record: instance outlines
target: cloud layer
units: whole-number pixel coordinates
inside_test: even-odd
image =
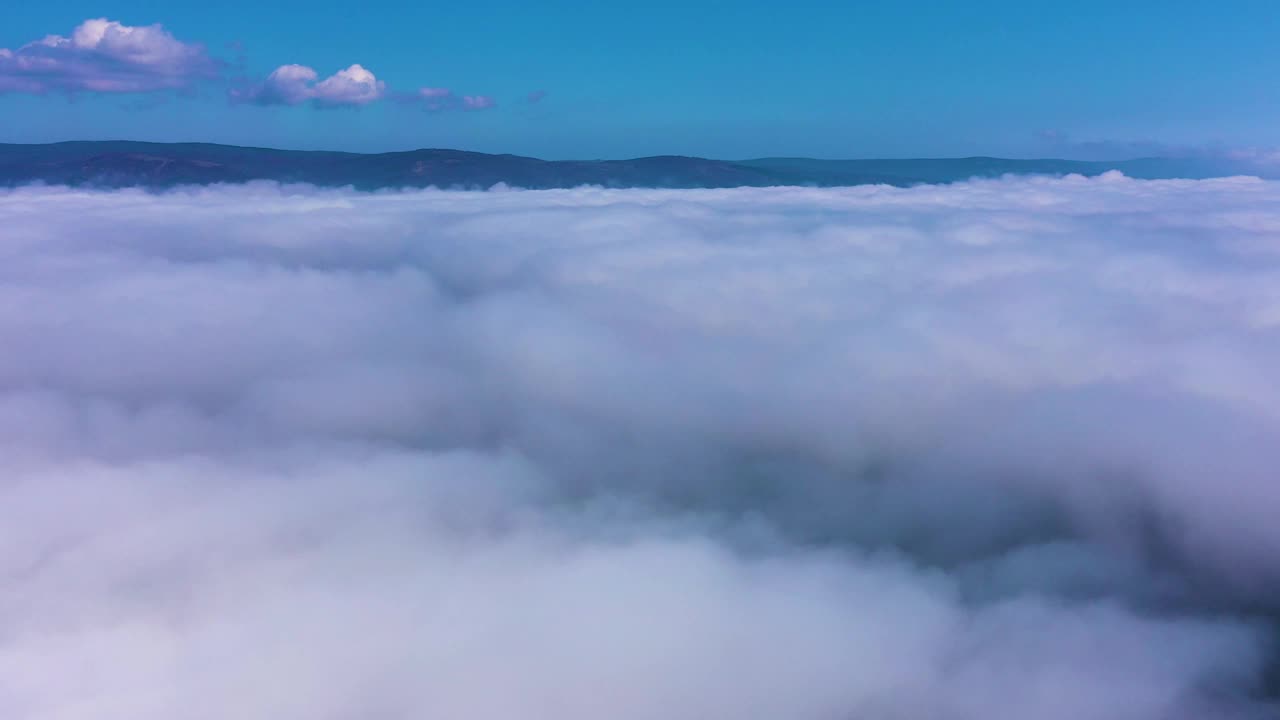
[[[1280,185],[1249,179],[1140,182],[1112,175],[1097,179],[1021,179],[914,188],[351,193],[259,184],[158,194],[31,188],[0,193],[0,344],[0,428],[0,715],[31,718],[636,718],[1274,718],[1280,531],[1274,520],[1280,401],[1272,370],[1280,364]]]
[[[196,82],[217,75],[217,65],[202,45],[182,42],[158,24],[147,26],[128,26],[115,21],[100,18],[87,20],[74,29],[70,37],[51,35],[13,50],[0,47],[0,92],[16,92],[40,94],[57,91],[68,92],[134,93],[188,88]]]

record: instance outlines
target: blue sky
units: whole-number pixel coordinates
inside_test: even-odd
[[[773,155],[836,157],[1131,154],[1169,147],[1271,148],[1280,144],[1280,3],[1245,0],[1211,3],[1180,0],[1113,2],[988,1],[765,2],[761,0],[624,3],[494,0],[348,3],[252,2],[193,3],[59,0],[5,10],[0,45],[12,51],[52,34],[69,37],[85,19],[106,18],[134,28],[159,23],[180,43],[203,44],[216,69],[183,76],[182,86],[102,91],[66,84],[14,90],[24,77],[1,78],[0,142],[112,138],[203,141],[368,151],[442,146],[568,159],[674,153],[733,158]],[[356,63],[377,78],[377,101],[356,98],[348,85],[316,85]],[[295,64],[315,70],[315,79],[281,88],[263,84],[275,68]],[[421,88],[449,89],[448,104],[407,98]],[[1089,151],[1076,143],[1110,143]]]

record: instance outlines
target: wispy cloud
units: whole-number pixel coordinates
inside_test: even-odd
[[[492,96],[482,95],[466,95],[461,98],[464,110],[481,110],[490,109],[496,107],[496,101]]]
[[[468,95],[458,94],[448,88],[432,87],[421,87],[416,92],[397,95],[396,100],[405,105],[418,106],[430,112],[437,112],[453,110],[463,110],[470,111],[491,109],[497,106],[497,102],[492,96],[482,95]]]
[[[1224,151],[1225,156],[1231,159],[1257,165],[1262,167],[1273,168],[1280,165],[1280,148],[1272,147],[1239,147]]]
[[[215,77],[218,72],[218,63],[208,55],[203,45],[180,41],[158,24],[146,26],[130,26],[103,18],[87,20],[74,29],[70,37],[51,35],[13,50],[0,48],[0,91],[39,94],[54,92],[138,93],[189,88],[198,81]]]
[[[1112,160],[1155,157],[1200,161],[1216,168],[1218,172],[1257,173],[1273,175],[1280,164],[1280,147],[1234,146],[1222,143],[1210,143],[1197,145],[1169,143],[1151,140],[1079,139],[1061,130],[1045,130],[1037,133],[1036,137],[1048,149],[1049,153],[1077,159],[1098,160]]]

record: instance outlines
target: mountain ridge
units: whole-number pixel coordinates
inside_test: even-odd
[[[872,184],[907,186],[1007,175],[1098,175],[1113,169],[1138,178],[1202,178],[1248,173],[1246,169],[1218,160],[1152,157],[1113,161],[1068,160],[1055,158],[1019,159],[992,157],[828,160],[798,157],[770,157],[742,160],[725,160],[679,155],[658,155],[614,160],[549,160],[512,154],[492,154],[445,148],[427,148],[379,153],[316,150],[292,150],[195,142],[79,141],[40,144],[0,144],[0,187],[37,183],[80,186],[160,188],[262,180],[370,190],[407,187],[488,188],[498,184],[533,189],[561,188],[588,185],[627,188],[717,188],[784,185],[837,186]]]

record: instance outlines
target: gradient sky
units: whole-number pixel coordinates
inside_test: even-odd
[[[1139,154],[1166,147],[1268,148],[1280,145],[1280,4],[1270,0],[1159,0],[1054,2],[906,0],[861,2],[744,0],[626,3],[496,0],[346,3],[260,2],[180,3],[140,0],[59,0],[6,9],[0,29],[0,47],[14,50],[52,34],[67,36],[84,20],[104,17],[133,27],[159,23],[182,43],[201,43],[220,65],[216,73],[175,92],[14,91],[0,92],[0,142],[118,138],[373,151],[437,146],[568,159],[673,153],[732,158],[779,155],[830,157]],[[313,67],[321,79],[357,63],[386,83],[386,99],[350,107],[325,107],[320,94],[297,104],[260,104],[271,95],[252,89],[277,67],[290,64]],[[434,111],[425,103],[394,100],[421,87],[448,88],[457,102]],[[253,101],[231,102],[232,89]],[[467,110],[462,97],[484,98]]]

